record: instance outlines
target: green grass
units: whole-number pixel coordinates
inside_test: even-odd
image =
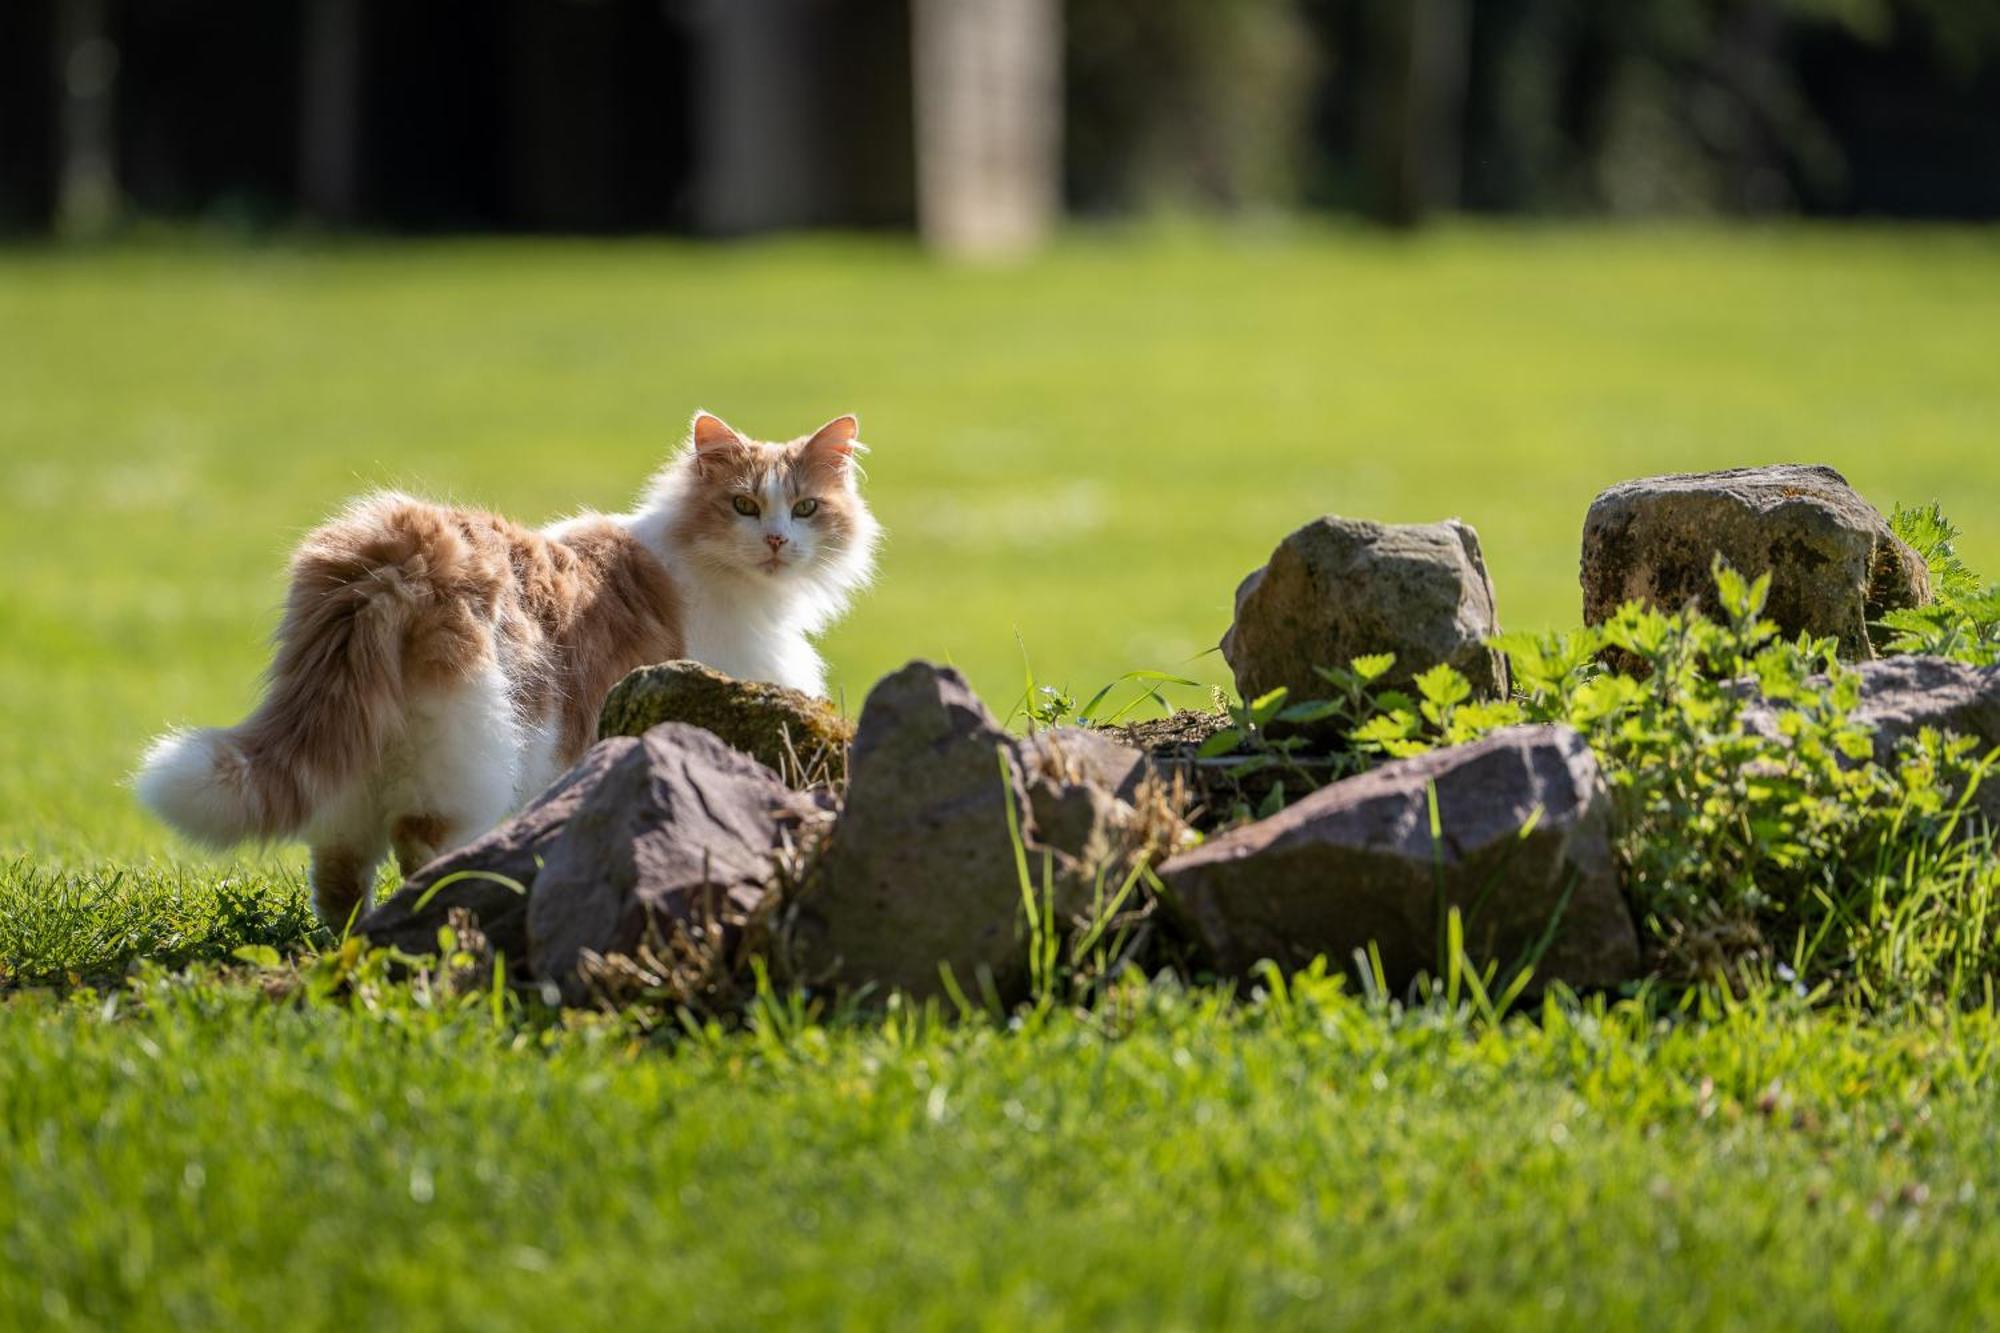
[[[820,240],[726,247],[505,242],[226,251],[183,242],[98,253],[0,251],[0,1196],[0,1327],[658,1324],[964,1327],[1442,1324],[1967,1326],[2000,1312],[1999,1018],[1751,1008],[1704,1019],[1572,1009],[1491,1029],[1429,1008],[1398,1016],[1324,993],[1250,1007],[1166,990],[1127,998],[1135,1013],[998,1026],[761,1023],[745,1033],[663,1045],[604,1025],[431,1009],[399,989],[350,1007],[269,1002],[251,977],[214,968],[241,944],[308,945],[296,854],[205,860],[148,823],[119,785],[140,742],[167,722],[228,722],[251,703],[291,541],[355,490],[389,483],[536,516],[624,503],[701,405],[765,434],[803,429],[851,407],[864,415],[874,501],[891,534],[880,583],[825,645],[851,707],[877,675],[917,654],[956,662],[1003,712],[1022,681],[1017,630],[1041,676],[1084,694],[1138,665],[1222,680],[1214,655],[1235,583],[1288,528],[1321,511],[1409,521],[1461,515],[1480,529],[1510,629],[1573,622],[1577,532],[1597,488],[1645,472],[1786,460],[1832,462],[1876,502],[1943,500],[1974,568],[2000,571],[2000,240],[1981,232],[1459,229],[1404,242],[1326,230],[1081,236],[1017,271],[944,271],[893,241]],[[137,958],[193,971],[117,980]]]
[[[1752,1008],[1702,1024],[1665,1025],[1635,1006],[1485,1027],[1432,1010],[1388,1017],[1319,987],[1255,1008],[1161,990],[1093,1023],[1059,1016],[1021,1032],[912,1023],[759,1032],[682,1044],[670,1055],[597,1028],[542,1040],[473,1009],[447,1016],[386,992],[375,1009],[281,1008],[244,989],[149,982],[134,996],[21,1006],[1,1025],[0,1322],[18,1327],[566,1327],[1125,1328],[1286,1327],[1972,1327],[2000,1308],[2000,1167],[1990,1128],[2000,1105],[2000,1029],[1990,1012],[1882,1026]]]

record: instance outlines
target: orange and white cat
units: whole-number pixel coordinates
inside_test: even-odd
[[[657,476],[631,514],[586,513],[534,531],[492,514],[431,504],[396,492],[366,496],[306,539],[292,558],[290,590],[262,703],[236,728],[175,731],[154,741],[134,782],[141,800],[169,825],[212,847],[297,836],[311,847],[311,880],[321,917],[338,928],[367,900],[375,871],[392,848],[404,873],[487,830],[573,764],[592,741],[602,698],[625,672],[649,662],[691,657],[727,674],[823,693],[824,667],[811,643],[869,578],[879,529],[856,488],[857,419],[845,415],[790,443],[754,443],[709,413],[696,413],[688,445]]]

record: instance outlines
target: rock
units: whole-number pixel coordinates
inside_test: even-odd
[[[1873,728],[1874,760],[1885,766],[1893,766],[1898,745],[1926,727],[1969,737],[1978,742],[1978,758],[2000,746],[2000,666],[1977,667],[1939,657],[1912,655],[1865,662],[1855,667],[1861,682],[1861,697],[1853,717]],[[1746,728],[1774,739],[1782,735],[1775,708],[1763,700],[1753,700],[1742,716]],[[2000,825],[2000,771],[1981,783],[1972,804],[1992,824]],[[1740,683],[1746,694],[1755,692],[1754,681]]]
[[[1863,694],[1855,716],[1875,727],[1878,757],[1885,759],[1892,753],[1895,743],[1927,726],[1975,738],[1987,749],[2000,747],[2000,665],[1979,667],[1938,657],[1916,655],[1895,657],[1859,665]]]
[[[1620,890],[1610,839],[1611,799],[1592,753],[1579,734],[1559,726],[1512,727],[1477,742],[1402,760],[1321,789],[1272,817],[1212,839],[1162,867],[1163,905],[1221,975],[1246,978],[1261,958],[1291,969],[1322,953],[1340,967],[1374,941],[1390,986],[1404,989],[1419,971],[1437,972],[1445,908],[1461,909],[1466,953],[1478,964],[1496,960],[1504,973],[1552,936],[1533,973],[1536,987],[1558,979],[1578,987],[1609,987],[1639,974],[1638,936]],[[1434,783],[1442,832],[1441,847],[1430,836],[1428,792]]]
[[[1673,612],[1693,603],[1717,615],[1711,563],[1718,553],[1747,576],[1773,575],[1765,613],[1788,637],[1802,633],[1837,639],[1843,656],[1864,660],[1874,655],[1867,627],[1890,609],[1923,605],[1930,599],[1927,568],[1919,555],[1892,534],[1885,519],[1829,467],[1786,465],[1696,474],[1677,474],[1622,483],[1601,493],[1588,510],[1583,533],[1581,575],[1586,624],[1603,623],[1626,601],[1640,600]]]
[[[774,684],[733,679],[694,661],[681,660],[643,667],[627,675],[607,696],[600,715],[599,737],[639,736],[662,722],[681,722],[706,729],[749,756],[801,785],[836,784],[845,777],[846,750],[855,729],[827,700]]]
[[[1155,772],[1143,753],[1097,731],[1065,726],[1039,733],[1015,745],[1017,761],[1025,775],[1031,835],[1037,843],[1055,848],[1074,860],[1073,876],[1088,889],[1099,867],[1109,872],[1118,867],[1130,847],[1130,834],[1141,787]]]
[[[775,774],[700,728],[668,722],[637,738],[615,738],[595,744],[578,765],[527,810],[464,849],[433,863],[361,923],[359,930],[376,944],[395,944],[410,952],[435,952],[437,928],[454,907],[471,909],[488,939],[531,977],[556,983],[567,1003],[585,1003],[589,988],[577,971],[584,954],[631,954],[647,941],[664,942],[676,932],[697,948],[729,949],[736,925],[758,908],[776,870],[775,858],[796,831],[820,815],[819,803],[786,787]],[[430,885],[459,870],[473,873],[422,901]],[[498,874],[517,882],[526,894],[486,877]]]
[[[1018,983],[1022,968],[1022,894],[1007,825],[1009,806],[1019,822],[1028,819],[1026,793],[1011,739],[956,672],[918,661],[881,680],[865,700],[852,749],[846,802],[795,927],[794,954],[807,976],[850,988],[869,984],[927,995],[940,991],[939,964],[948,962],[961,986],[973,989],[978,969],[989,969],[996,982]]]
[[[1972,738],[1979,743],[1975,755],[1982,758],[2000,746],[2000,665],[1981,667],[1930,656],[1902,656],[1861,664],[1862,700],[1854,716],[1875,728],[1874,745],[1878,763],[1892,764],[1898,743],[1927,727]],[[2000,829],[2000,769],[1982,781],[1971,802],[1989,824]]]
[[[570,817],[616,759],[618,748],[599,744],[523,811],[474,841],[423,866],[394,893],[357,921],[354,931],[372,944],[418,955],[438,952],[438,931],[455,907],[470,911],[495,951],[504,955],[517,978],[526,978],[528,893],[544,860]],[[433,887],[448,879],[452,881],[432,893]]]
[[[1006,733],[954,670],[915,661],[877,683],[865,702],[853,745],[845,804],[793,927],[794,960],[804,979],[849,988],[867,985],[925,996],[941,993],[940,965],[948,965],[961,988],[976,994],[982,971],[1004,997],[1019,996],[1029,976],[1024,905],[1008,811],[1019,828],[1034,886],[1039,892],[1045,851],[1053,873],[1054,907],[1059,924],[1088,905],[1098,870],[1120,863],[1137,820],[1131,801],[1146,776],[1143,755],[1107,738],[1067,728],[1022,742]]]
[[[1110,731],[1076,727],[1046,729],[1016,743],[1034,779],[1060,788],[1080,784],[1100,789],[1129,802],[1135,798],[1139,788],[1154,770],[1141,750],[1121,741]]]
[[[738,925],[758,909],[778,871],[777,858],[820,810],[814,801],[787,788],[775,773],[699,727],[665,722],[636,739],[599,743],[624,747],[576,809],[546,856],[529,901],[527,923],[530,971],[561,986],[566,1003],[583,1003],[588,992],[577,968],[586,953],[631,955],[649,941],[660,951],[676,928],[696,947],[727,950],[734,945]]]
[[[1329,516],[1314,520],[1287,536],[1264,567],[1249,575],[1237,589],[1234,622],[1220,645],[1246,701],[1284,685],[1293,701],[1328,697],[1332,690],[1313,668],[1345,666],[1356,656],[1393,651],[1396,661],[1383,686],[1405,687],[1417,674],[1445,662],[1462,672],[1480,695],[1505,695],[1505,659],[1484,645],[1498,629],[1493,591],[1474,529],[1454,519],[1427,525],[1388,525]]]

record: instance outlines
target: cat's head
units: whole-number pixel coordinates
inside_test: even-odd
[[[710,569],[771,582],[807,580],[827,588],[844,590],[865,580],[878,530],[857,489],[858,420],[852,415],[839,416],[812,433],[782,444],[753,441],[708,412],[697,412],[693,420],[689,446],[673,466],[679,503],[673,526],[680,545]]]

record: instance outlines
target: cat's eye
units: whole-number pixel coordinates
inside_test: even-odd
[[[733,497],[733,508],[737,514],[747,517],[756,517],[761,513],[760,508],[756,501],[749,496],[740,494]]]
[[[793,516],[801,519],[808,518],[816,512],[819,506],[818,500],[813,498],[807,498],[799,501],[793,506],[792,511]]]

